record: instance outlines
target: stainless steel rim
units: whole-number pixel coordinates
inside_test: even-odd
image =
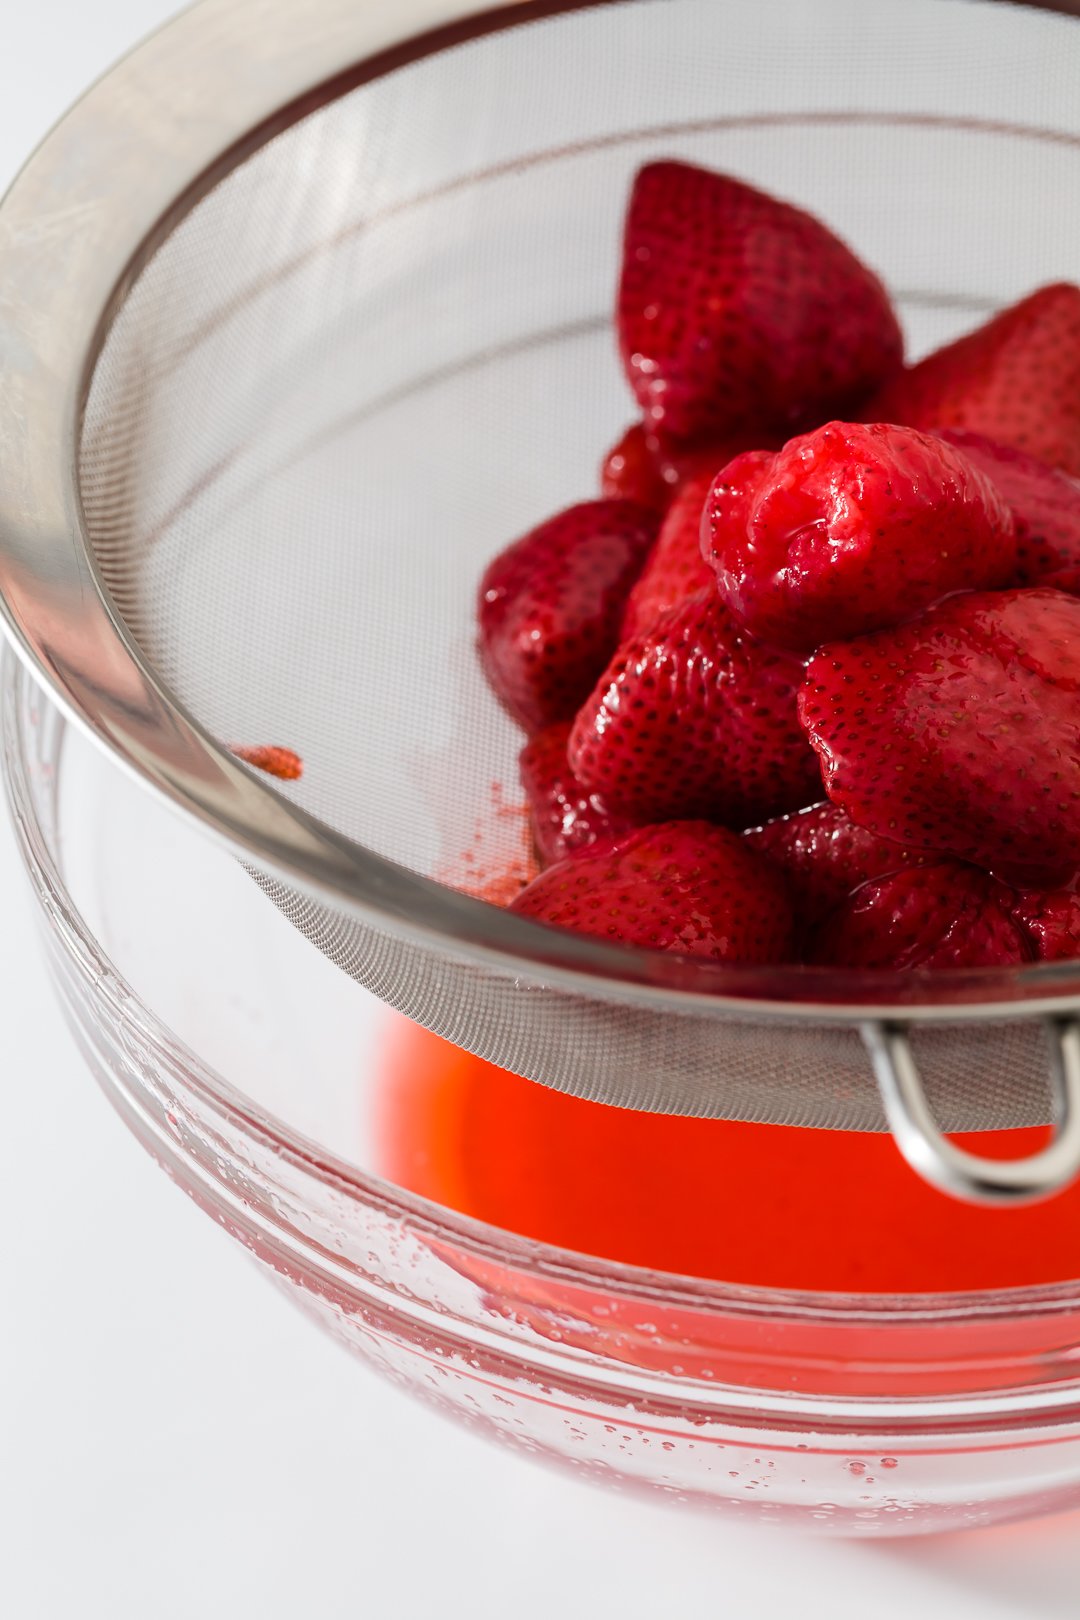
[[[152,790],[257,865],[392,931],[545,983],[673,1010],[768,1015],[836,1023],[898,1016],[920,1022],[1061,1013],[1080,1005],[1080,963],[957,974],[947,984],[905,976],[812,969],[741,969],[628,950],[541,927],[443,887],[352,844],[282,798],[207,735],[156,679],[113,611],[86,544],[76,477],[76,452],[86,383],[110,316],[154,244],[189,202],[272,134],[349,85],[460,39],[575,6],[574,1],[512,0],[494,12],[464,0],[401,0],[392,9],[367,0],[203,0],[135,51],[85,96],[38,149],[0,207],[0,254],[6,302],[0,315],[0,612],[16,650],[68,715]]]

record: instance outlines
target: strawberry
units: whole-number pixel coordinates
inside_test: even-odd
[[[1080,848],[1080,602],[1053,589],[958,595],[906,625],[855,641],[824,645],[810,661],[799,701],[800,716],[821,759],[826,792],[860,825],[914,847],[932,849],[1038,882],[1075,869]]]
[[[1032,960],[1033,953],[1022,928],[1012,916],[1013,891],[987,873],[956,861],[946,860],[891,874],[865,883],[822,922],[811,958],[820,965],[875,969],[930,969],[1011,966]]]
[[[701,529],[705,503],[712,485],[712,472],[692,476],[682,485],[667,511],[656,542],[628,598],[623,618],[622,635],[626,639],[651,626],[662,614],[702,589],[713,589],[713,572],[701,554]]]
[[[925,429],[940,427],[968,429],[1025,452],[1073,474],[1080,474],[1080,286],[1059,282],[1037,290],[956,341],[936,351],[886,384],[869,404],[865,419],[898,422]]]
[[[638,423],[629,428],[606,456],[601,471],[601,486],[604,497],[630,499],[663,512],[685,483],[704,474],[714,476],[737,454],[763,443],[762,434],[744,434],[682,442],[660,432],[647,430],[644,424]],[[769,448],[779,448],[775,438],[770,438]]]
[[[651,447],[644,425],[637,422],[629,428],[605,456],[601,469],[601,490],[604,498],[630,500],[660,513],[666,509],[673,489],[666,478]]]
[[[535,735],[522,750],[519,762],[521,781],[529,804],[532,832],[538,854],[545,864],[558,861],[601,840],[622,834],[630,829],[630,823],[608,811],[599,797],[591,792],[574,776],[567,759],[568,722],[556,722]]]
[[[1017,562],[1012,583],[1027,585],[1080,564],[1080,485],[1061,471],[1021,451],[965,429],[939,429],[934,434],[958,451],[992,483],[1012,512],[1017,542]]]
[[[674,160],[648,163],[636,177],[627,214],[617,315],[622,364],[648,424],[678,438],[762,428],[796,428],[845,412],[891,376],[902,362],[902,335],[881,282],[826,227],[810,215],[733,178]]]
[[[792,944],[792,917],[782,878],[729,831],[704,822],[684,821],[644,827],[551,866],[513,901],[510,910],[546,923],[621,943],[732,962],[777,963],[788,958]]]
[[[749,431],[744,430],[719,436],[707,435],[691,440],[679,440],[660,430],[648,431],[647,442],[661,473],[673,494],[692,478],[710,474],[714,479],[734,457],[750,450],[762,449],[777,450],[783,440],[776,434],[760,429]]]
[[[1051,588],[1075,596],[1080,596],[1080,563],[1048,574],[1036,581],[1041,588]]]
[[[625,601],[657,532],[658,516],[640,505],[621,501],[595,501],[574,506],[550,519],[499,554],[484,573],[479,592],[480,655],[490,684],[510,714],[531,732],[555,720],[571,718],[599,675],[617,642]]]
[[[808,652],[826,639],[850,637],[900,621],[953,591],[1007,585],[1015,570],[1016,544],[1011,513],[993,484],[956,449],[933,436],[884,423],[866,425],[832,422],[812,433],[792,439],[775,457],[741,456],[723,471],[709,496],[706,544],[724,600],[751,632],[779,646]]]
[[[640,821],[699,816],[741,827],[820,798],[821,786],[817,766],[798,725],[794,695],[803,670],[795,658],[752,640],[737,624],[711,587],[705,588],[620,647],[574,722],[567,754],[573,771],[591,792],[600,793],[609,808]]]
[[[1012,908],[1013,918],[1022,929],[1037,960],[1048,961],[1072,959],[1080,956],[1080,898],[1074,885],[1047,890],[1025,890],[1018,894]]]
[[[815,934],[810,958],[820,965],[901,969],[1006,966],[1029,961],[1049,961],[1075,958],[1080,951],[1080,897],[1073,886],[1049,890],[1017,889],[978,868],[953,860],[930,857],[929,864],[892,872],[863,883],[824,918]]]
[[[924,852],[910,849],[856,825],[839,807],[826,801],[775,819],[744,833],[744,840],[784,873],[799,920],[810,927],[861,884],[933,859]]]

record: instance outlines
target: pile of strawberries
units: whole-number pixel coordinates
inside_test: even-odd
[[[914,366],[904,367],[900,328],[881,282],[820,221],[736,180],[678,162],[656,162],[638,173],[628,208],[617,314],[621,361],[642,413],[603,464],[602,497],[564,511],[504,550],[486,570],[479,593],[480,653],[491,687],[528,735],[520,766],[543,870],[512,907],[544,922],[623,942],[734,961],[901,969],[994,966],[1080,956],[1080,402],[1080,287],[1048,285]]]

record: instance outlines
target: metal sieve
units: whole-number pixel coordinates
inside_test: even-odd
[[[10,638],[55,699],[129,770],[234,850],[272,901],[343,971],[437,1033],[531,1079],[616,1106],[803,1126],[892,1131],[915,1169],[952,1194],[990,1202],[1045,1196],[1080,1173],[1080,963],[938,976],[743,968],[633,951],[544,929],[463,891],[520,853],[515,731],[482,683],[474,653],[474,585],[491,554],[558,506],[594,493],[598,456],[633,415],[609,330],[621,216],[630,179],[643,160],[672,154],[731,171],[819,213],[887,278],[916,355],[1040,283],[1080,274],[1080,23],[997,0],[621,0],[476,9],[463,0],[204,0],[131,55],[79,103],[33,157],[0,209],[0,590]],[[1006,1164],[961,1151],[941,1133],[1054,1123],[1049,1147]],[[232,741],[287,743],[306,759],[301,783],[275,784],[233,758]]]

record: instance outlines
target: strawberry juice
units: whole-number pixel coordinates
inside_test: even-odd
[[[755,1287],[864,1293],[943,1292],[1041,1285],[1075,1278],[1080,1270],[1080,1184],[1043,1204],[1017,1209],[974,1209],[932,1190],[903,1162],[890,1136],[680,1118],[625,1111],[571,1098],[498,1069],[402,1019],[395,1019],[385,1045],[381,1071],[380,1169],[402,1186],[468,1216],[552,1245],[638,1266]],[[1041,1130],[1013,1130],[955,1139],[985,1155],[1008,1157],[1032,1153],[1046,1137]]]

